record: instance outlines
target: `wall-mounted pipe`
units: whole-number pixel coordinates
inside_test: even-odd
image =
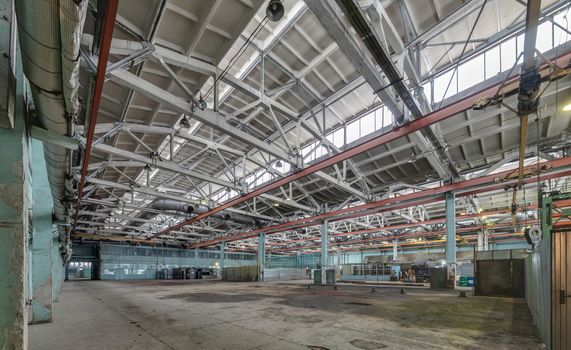
[[[79,112],[79,104],[77,96],[79,88],[78,72],[79,68],[79,52],[80,38],[84,23],[87,6],[87,1],[62,0],[58,1],[20,0],[15,2],[15,9],[18,21],[18,31],[24,72],[29,81],[37,116],[41,124],[48,130],[61,135],[71,135],[71,119]],[[65,225],[69,206],[68,201],[70,194],[66,192],[65,180],[69,177],[68,171],[69,167],[68,150],[61,146],[50,144],[44,144],[44,152],[50,186],[54,203],[54,215],[56,220],[64,225],[58,225],[64,260],[70,256],[69,231]]]

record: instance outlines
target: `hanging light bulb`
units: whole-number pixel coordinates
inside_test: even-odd
[[[190,128],[190,122],[187,117],[186,114],[180,122],[180,126],[184,128]]]
[[[266,9],[266,15],[270,21],[276,22],[280,20],[283,16],[285,12],[285,10],[281,0],[271,0],[268,5]]]
[[[195,104],[197,108],[201,110],[205,110],[207,107],[206,101],[204,99],[200,90],[196,91],[198,92],[199,97]],[[196,93],[195,94],[196,96]]]

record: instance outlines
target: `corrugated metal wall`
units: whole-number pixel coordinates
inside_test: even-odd
[[[551,281],[550,274],[550,237],[544,237],[537,248],[525,260],[525,297],[529,307],[533,320],[537,326],[540,337],[546,344],[550,349],[550,332],[551,312],[550,299],[551,301],[550,290]]]

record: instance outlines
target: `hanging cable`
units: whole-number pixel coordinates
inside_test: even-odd
[[[204,96],[206,99],[221,79],[226,75],[229,70],[233,65],[238,58],[240,58],[245,51],[248,46],[265,25],[269,17],[265,16],[248,37],[242,46],[238,50],[235,55],[231,58],[225,68],[219,76],[215,78],[214,82],[208,90]]]
[[[451,77],[448,83],[443,96],[439,104],[438,110],[439,109],[440,109],[448,91],[451,83],[455,76],[457,72],[459,66],[461,62],[467,47],[470,42],[472,36],[487,2],[487,0],[485,0],[482,5],[479,11],[473,26],[472,27],[468,37],[465,42],[461,53],[458,59]]]

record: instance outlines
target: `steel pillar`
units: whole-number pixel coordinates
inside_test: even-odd
[[[454,192],[447,192],[445,195],[446,221],[446,253],[447,277],[447,288],[455,288],[456,282],[456,228],[455,198]]]
[[[220,269],[220,274],[222,277],[222,272],[224,268],[225,262],[225,242],[221,242],[220,247],[220,257],[219,261]]]
[[[393,242],[393,261],[398,261],[398,250],[397,239],[394,239]]]
[[[484,251],[484,231],[482,230],[477,232],[477,251]]]
[[[456,229],[455,200],[455,194],[452,192],[447,192],[445,197],[446,213],[446,263],[449,265],[456,263]]]
[[[264,233],[260,233],[258,237],[258,281],[263,282],[264,280],[264,272],[265,248],[265,235]]]
[[[52,271],[53,231],[52,215],[53,203],[46,170],[43,147],[40,141],[34,140],[32,143],[32,194],[34,202],[32,210],[32,216],[33,234],[31,251],[32,255],[31,273],[32,277],[31,287],[32,293],[31,318],[30,323],[40,323],[51,322],[52,318],[53,294],[52,282],[53,283]]]
[[[321,240],[321,278],[322,284],[327,284],[326,277],[326,272],[328,265],[328,248],[329,244],[328,231],[328,222],[324,221],[320,226]]]
[[[56,302],[63,286],[65,278],[65,270],[64,262],[61,255],[60,246],[59,232],[55,230],[52,234],[52,301]]]

